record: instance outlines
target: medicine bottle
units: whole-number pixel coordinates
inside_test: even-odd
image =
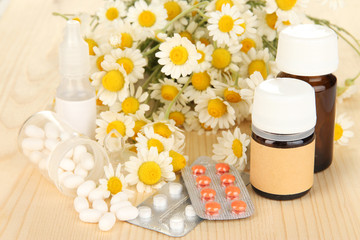
[[[21,151],[41,172],[48,180],[52,181],[59,190],[66,195],[72,196],[76,195],[76,190],[79,185],[87,180],[97,180],[104,175],[103,167],[110,163],[106,151],[96,142],[72,129],[69,125],[64,122],[54,113],[50,111],[43,111],[35,114],[25,121],[19,132],[18,139],[18,144]]]
[[[250,156],[250,181],[255,192],[267,198],[279,200],[288,200],[297,198],[306,194],[311,188],[313,184],[314,154],[315,147],[314,134],[314,129],[316,122],[315,95],[313,88],[308,84],[299,80],[288,78],[266,80],[255,89],[252,117],[252,132]]]
[[[315,166],[314,171],[318,172],[327,168],[331,165],[333,157],[333,152],[335,113],[336,91],[336,78],[332,73],[338,68],[338,59],[337,36],[333,30],[323,26],[311,24],[302,24],[304,25],[291,26],[283,30],[279,36],[278,50],[276,60],[278,66],[281,71],[277,77],[288,77],[302,80],[312,85],[315,91],[317,114],[317,123],[315,129],[316,140],[315,147]]]

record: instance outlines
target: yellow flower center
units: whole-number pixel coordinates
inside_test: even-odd
[[[169,1],[164,4],[164,8],[167,10],[167,14],[168,16],[166,20],[170,21],[176,17],[176,16],[180,14],[182,10],[180,6],[177,2],[173,1]]]
[[[228,4],[230,4],[230,8],[231,7],[233,6],[233,2],[230,0],[217,0],[215,4],[215,8],[217,11],[221,11],[223,5]]]
[[[276,2],[278,6],[281,10],[287,11],[292,9],[295,5],[297,2],[297,0],[276,0]]]
[[[205,53],[203,51],[199,50],[196,51],[201,54],[201,58],[198,60],[197,61],[199,65],[201,63],[204,62],[205,58]]]
[[[132,36],[128,33],[121,33],[121,43],[119,47],[120,49],[124,50],[126,48],[131,48],[133,44],[133,40]]]
[[[181,31],[179,35],[182,37],[183,37],[187,38],[189,41],[193,42],[192,35],[192,34],[187,31],[183,31],[182,33]]]
[[[109,91],[115,92],[120,90],[123,89],[125,82],[124,76],[123,75],[120,71],[116,70],[112,70],[108,72],[107,72],[105,76],[102,79],[102,83],[105,89],[106,89]]]
[[[211,116],[215,118],[219,118],[224,115],[227,111],[227,108],[223,101],[217,98],[215,99],[211,99],[208,103],[208,112]]]
[[[102,63],[104,59],[104,55],[100,56],[99,56],[96,61],[96,65],[98,69],[98,70],[103,71],[103,69],[101,65],[101,63]]]
[[[221,17],[218,23],[219,29],[221,31],[226,33],[230,32],[233,28],[234,24],[234,21],[232,17],[228,15],[225,15]]]
[[[147,185],[153,185],[159,182],[161,178],[161,170],[160,165],[153,161],[148,161],[143,163],[142,164],[139,168],[138,172],[138,176],[140,181]]]
[[[206,89],[210,86],[211,79],[208,73],[205,71],[206,72],[193,73],[192,78],[191,76],[191,81],[194,88],[199,91],[202,91]]]
[[[172,161],[171,163],[173,167],[173,172],[176,172],[180,170],[186,166],[186,160],[184,156],[183,155],[172,150],[170,150],[169,155],[172,159]]]
[[[266,79],[267,77],[267,70],[265,62],[262,60],[254,60],[249,64],[248,69],[248,75],[250,76],[256,71],[260,72],[263,78]]]
[[[214,50],[212,56],[212,65],[216,68],[222,70],[231,64],[231,56],[230,52],[226,49],[222,48],[218,48]]]
[[[158,151],[158,153],[160,153],[164,151],[164,147],[160,140],[152,138],[148,140],[147,144],[149,151],[151,148],[152,147],[156,147]]]
[[[170,60],[176,65],[182,65],[187,61],[188,57],[188,52],[186,48],[182,46],[175,46],[170,52]]]
[[[291,25],[290,21],[283,21],[282,23],[285,25],[289,26],[290,25]]]
[[[131,151],[135,153],[137,153],[137,149],[136,146],[133,146],[129,148],[129,151]]]
[[[96,105],[99,106],[103,106],[103,102],[99,99],[97,97],[96,101]]]
[[[117,18],[118,18],[119,14],[119,13],[118,9],[114,7],[109,7],[111,8],[107,9],[106,14],[105,14],[107,19],[110,21],[112,21]]]
[[[207,131],[209,131],[213,129],[209,126],[207,127],[206,128],[205,123],[201,123],[201,125],[200,123],[201,127]]]
[[[163,85],[161,89],[161,95],[163,99],[170,101],[172,101],[178,93],[179,92],[177,88],[175,86],[167,85]]]
[[[241,41],[242,46],[241,51],[245,53],[247,53],[251,48],[255,48],[256,46],[256,45],[255,41],[249,38],[246,38]]]
[[[265,19],[267,24],[271,29],[275,30],[275,27],[278,17],[276,14],[276,12],[270,14],[266,14]]]
[[[343,129],[341,125],[337,123],[335,124],[334,133],[334,140],[337,141],[343,136]]]
[[[122,188],[122,183],[119,178],[114,176],[109,179],[107,184],[107,188],[110,192],[110,193],[114,195],[118,193],[119,192],[121,192]]]
[[[107,134],[114,129],[118,132],[123,136],[125,136],[126,131],[126,127],[124,123],[122,121],[116,120],[111,122],[110,122],[107,127]],[[114,133],[110,136],[115,137],[116,137],[116,133],[115,135]]]
[[[81,21],[79,17],[75,17],[71,19],[77,21],[81,24]]]
[[[143,129],[141,128],[147,124],[145,121],[141,120],[137,120],[136,122],[135,120],[135,125],[133,129],[134,133],[135,133],[133,138],[135,139],[135,138],[140,130]]]
[[[184,121],[185,123],[185,117],[183,113],[176,111],[172,112],[169,115],[169,119],[173,119],[175,121],[176,125],[176,126],[180,126],[183,125]]]
[[[202,43],[206,45],[205,46],[209,45],[210,43],[211,42],[207,39],[203,37],[202,37],[198,40]]]
[[[154,25],[156,20],[156,16],[153,12],[146,10],[139,14],[138,20],[140,25],[140,26],[145,27],[150,27]]]
[[[154,132],[154,133],[158,134],[163,137],[165,138],[169,138],[172,134],[171,130],[169,128],[166,124],[160,122],[153,124]]]
[[[227,87],[224,91],[224,96],[227,101],[233,103],[237,103],[241,101],[241,97],[237,92],[229,90]]]
[[[94,47],[98,47],[98,45],[95,40],[88,38],[83,39],[87,42],[89,49],[89,55],[90,55],[94,56],[95,54],[94,50],[93,49]]]
[[[235,139],[233,142],[232,147],[233,152],[236,157],[240,158],[242,156],[243,152],[243,146],[240,140],[239,139]]]
[[[116,62],[121,66],[123,67],[127,74],[129,74],[133,71],[134,65],[131,59],[130,59],[126,57],[123,57],[119,59],[118,58]]]
[[[122,111],[126,114],[134,114],[138,110],[140,105],[138,100],[136,98],[132,97],[127,97],[122,103],[121,108],[122,106]]]

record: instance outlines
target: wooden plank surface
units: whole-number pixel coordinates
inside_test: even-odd
[[[0,184],[0,239],[168,239],[167,236],[119,221],[110,232],[101,232],[95,224],[86,224],[81,222],[73,208],[72,199],[63,195],[20,155],[17,149],[17,133],[24,120],[33,113],[43,109],[53,98],[58,81],[57,66],[57,47],[62,38],[63,20],[52,16],[51,12],[75,13],[81,11],[93,11],[103,3],[99,0],[88,0],[58,1],[34,0],[30,1],[12,0],[0,20],[0,52],[1,56],[0,71]],[[359,121],[360,94],[356,94],[353,98],[336,107],[338,112],[347,112],[355,122],[353,129],[356,135],[347,147],[335,146],[334,164],[329,169],[316,175],[313,189],[303,198],[292,201],[273,201],[259,197],[249,188],[256,210],[254,215],[247,219],[236,221],[204,221],[185,238],[190,239],[360,239],[360,176]],[[360,0],[347,0],[345,8],[334,12],[323,6],[317,1],[313,0],[306,12],[314,16],[325,17],[345,27],[360,38],[359,24],[360,20]],[[340,41],[340,67],[336,73],[341,83],[347,77],[355,75],[360,68],[359,57],[345,44]],[[186,139],[186,151],[192,161],[200,155],[211,155],[211,146],[216,140],[216,136],[199,136],[195,133],[189,133]],[[138,194],[134,202],[139,204],[148,194]],[[248,124],[242,124],[241,129],[248,132]]]

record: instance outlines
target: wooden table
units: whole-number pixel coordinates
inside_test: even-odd
[[[62,37],[64,20],[52,16],[50,12],[74,13],[81,11],[92,11],[101,5],[103,1],[87,0],[58,1],[34,0],[30,1],[12,0],[0,20],[0,52],[1,56],[0,73],[0,141],[1,145],[0,156],[0,238],[5,240],[20,239],[167,239],[167,236],[123,222],[118,222],[110,232],[101,232],[95,224],[88,224],[81,222],[73,208],[73,199],[60,194],[55,187],[42,176],[37,169],[30,165],[17,149],[17,133],[24,120],[33,113],[43,109],[53,98],[59,77],[57,71],[57,49]],[[360,239],[360,164],[359,131],[360,125],[357,121],[360,117],[358,110],[360,106],[360,95],[358,94],[337,107],[338,112],[347,112],[355,122],[353,129],[356,134],[347,147],[335,146],[334,164],[329,169],[316,175],[313,189],[303,198],[292,201],[271,201],[258,196],[248,188],[256,209],[255,214],[250,218],[237,221],[205,221],[185,237],[190,239]],[[316,2],[311,3],[307,12],[318,17],[325,17],[347,28],[359,38],[360,2],[356,0],[346,0],[346,7],[334,12]],[[337,74],[340,84],[346,78],[355,75],[360,68],[359,58],[344,42],[340,42],[340,65]],[[216,136],[198,136],[194,133],[187,135],[187,146],[186,151],[192,161],[200,155],[211,155],[211,146],[216,140]],[[133,202],[140,203],[147,195],[139,194]]]

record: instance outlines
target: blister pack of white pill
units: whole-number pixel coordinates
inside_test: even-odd
[[[179,182],[172,182],[166,184],[153,195],[148,198],[139,205],[138,204],[139,214],[137,218],[128,222],[144,228],[160,232],[169,236],[176,237],[183,237],[204,220],[197,216],[193,208],[183,181],[181,178]]]
[[[201,156],[193,164],[182,169],[182,175],[193,206],[196,213],[199,217],[210,220],[226,220],[246,218],[252,215],[254,211],[254,207],[248,192],[239,172],[236,168],[225,163],[216,163],[209,157]]]

